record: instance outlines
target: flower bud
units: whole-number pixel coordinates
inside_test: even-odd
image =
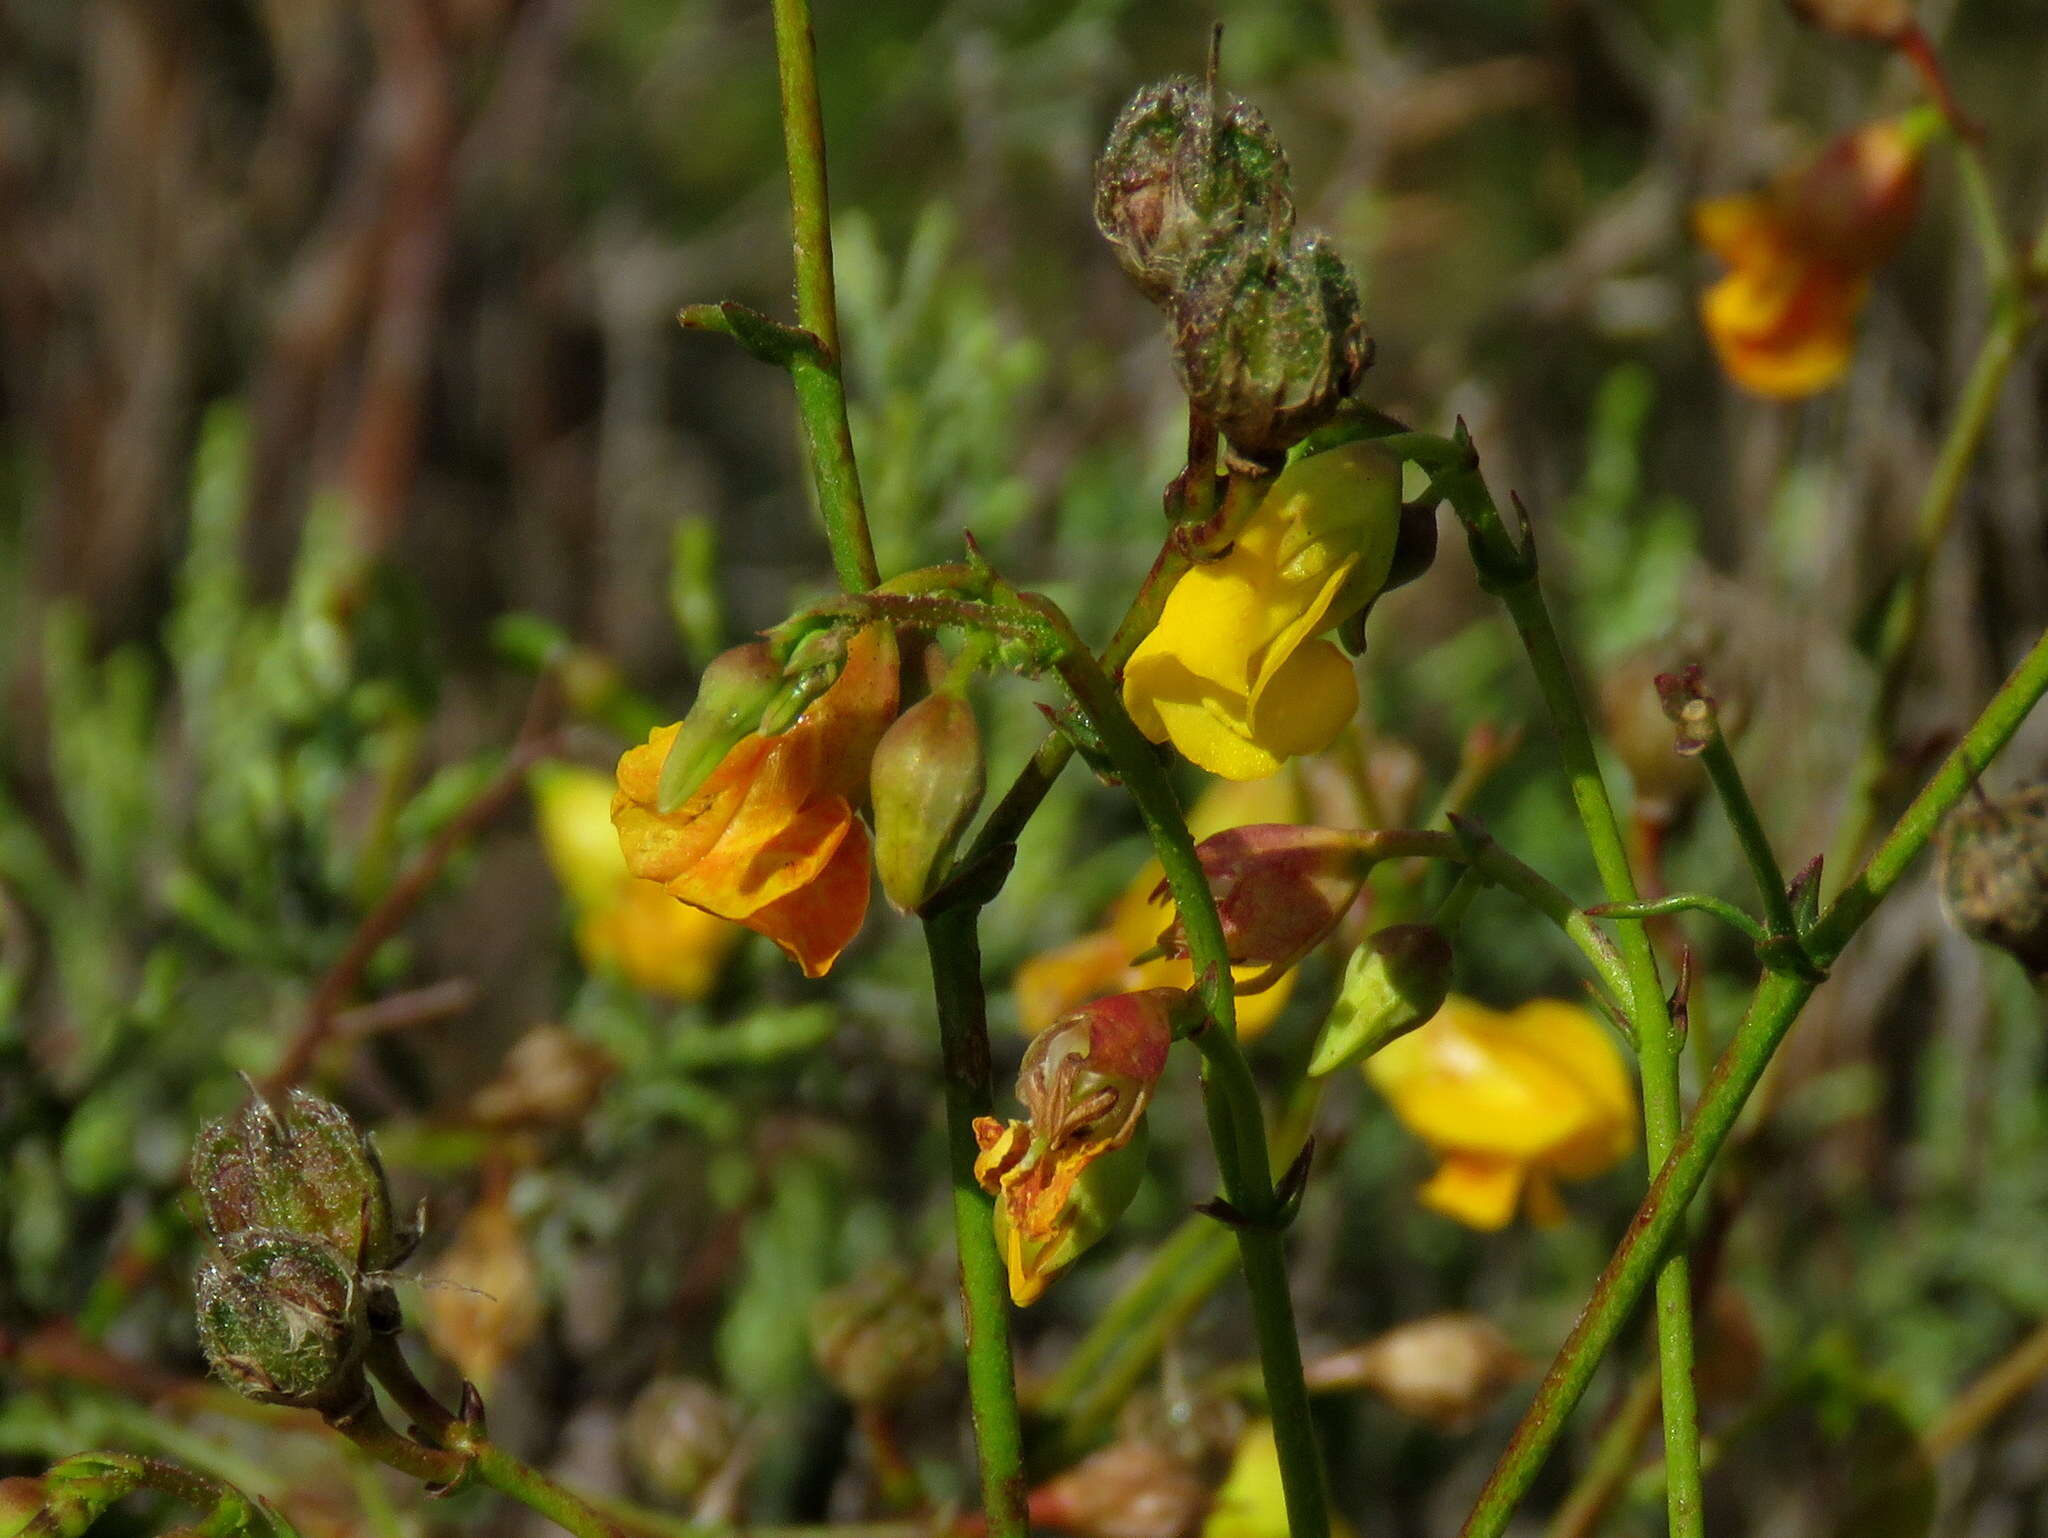
[[[1190,262],[1213,242],[1284,245],[1294,225],[1286,156],[1258,110],[1232,97],[1219,101],[1210,85],[1181,76],[1140,91],[1118,116],[1096,165],[1095,219],[1124,269],[1152,301],[1165,304],[1182,285]]]
[[[1333,246],[1313,237],[1287,247],[1216,245],[1191,267],[1173,309],[1175,367],[1191,406],[1212,418],[1237,450],[1254,458],[1272,460],[1327,421],[1357,385],[1369,361],[1370,349],[1355,281]]]
[[[1209,1504],[1209,1490],[1189,1462],[1150,1441],[1120,1440],[1098,1450],[1069,1470],[1031,1492],[1027,1512],[1033,1527],[1048,1527],[1083,1538],[1187,1538],[1197,1530]]]
[[[1998,798],[1981,796],[1956,808],[1943,830],[1940,854],[1941,881],[1946,902],[1956,922],[1974,938],[2009,952],[2037,977],[2048,974],[2048,784],[2037,784]]]
[[[1452,981],[1453,951],[1443,933],[1428,923],[1388,926],[1369,936],[1350,958],[1339,994],[1318,1038],[1308,1074],[1317,1078],[1359,1061],[1434,1017],[1444,1004]]]
[[[756,642],[732,648],[710,661],[700,678],[697,695],[664,760],[657,788],[657,810],[666,815],[682,805],[742,739],[762,729],[763,716],[787,691],[787,678],[765,642]]]
[[[1329,936],[1360,895],[1368,868],[1351,833],[1331,828],[1269,822],[1228,829],[1202,841],[1196,852],[1214,897],[1232,965],[1264,965],[1269,974],[1238,990],[1254,993],[1297,964]],[[1183,921],[1179,916],[1160,936],[1159,945],[1168,955],[1183,957],[1189,954]],[[1164,883],[1154,891],[1155,901],[1168,894]]]
[[[1403,1413],[1450,1431],[1464,1427],[1490,1410],[1504,1391],[1529,1371],[1530,1365],[1512,1346],[1498,1326],[1479,1314],[1445,1313],[1407,1322],[1360,1346],[1311,1363],[1305,1372],[1311,1391],[1369,1390]]]
[[[942,1302],[903,1267],[885,1263],[822,1295],[811,1308],[809,1327],[814,1356],[823,1374],[845,1398],[864,1408],[891,1405],[903,1400],[941,1373],[948,1357],[949,1341]]]
[[[875,859],[884,893],[899,912],[914,913],[928,898],[979,805],[986,785],[981,740],[972,706],[956,693],[935,692],[902,714],[881,737],[873,756],[870,782],[875,838]]]
[[[1858,269],[1873,269],[1887,261],[1906,235],[1917,210],[1923,137],[1898,118],[1868,122],[1835,138],[1784,187],[1785,202],[1805,243],[1817,253]]]
[[[622,1440],[626,1459],[636,1478],[650,1493],[677,1503],[691,1502],[731,1459],[739,1437],[733,1408],[711,1385],[693,1377],[665,1376],[650,1380],[633,1400],[625,1421]]]
[[[505,1055],[498,1074],[473,1094],[468,1108],[471,1119],[492,1128],[566,1127],[575,1125],[594,1107],[617,1067],[612,1057],[596,1044],[558,1024],[540,1024],[527,1031]],[[664,895],[662,902],[675,903]]]
[[[372,1143],[340,1108],[307,1092],[293,1089],[278,1106],[255,1094],[236,1114],[208,1124],[196,1140],[190,1171],[208,1229],[221,1241],[251,1229],[267,1229],[322,1239],[367,1271],[387,1270],[409,1255],[419,1236],[412,1228],[394,1225],[386,1175]]]
[[[270,1403],[337,1411],[349,1408],[367,1392],[360,1365],[369,1335],[363,1288],[351,1260],[320,1237],[252,1228],[223,1237],[218,1253],[203,1263],[197,1278],[198,1328],[205,1353],[214,1371],[244,1396]]]

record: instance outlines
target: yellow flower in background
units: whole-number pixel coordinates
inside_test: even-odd
[[[1239,1437],[1228,1474],[1216,1494],[1200,1532],[1200,1538],[1289,1538],[1291,1531],[1286,1512],[1285,1493],[1271,1420],[1259,1420],[1249,1423]],[[1331,1538],[1353,1538],[1353,1531],[1336,1513],[1330,1513]]]
[[[1474,1228],[1495,1231],[1510,1222],[1521,1207],[1535,1223],[1556,1223],[1565,1215],[1556,1180],[1589,1178],[1612,1168],[1636,1146],[1636,1105],[1632,1081],[1608,1030],[1586,1010],[1558,1001],[1535,1001],[1503,1014],[1464,997],[1452,997],[1429,1023],[1386,1046],[1363,1065],[1400,1120],[1439,1157],[1440,1168],[1418,1193],[1424,1204]]]
[[[861,928],[871,893],[870,838],[855,808],[866,795],[870,763],[878,740],[895,716],[898,699],[898,657],[892,631],[870,626],[851,637],[839,678],[785,730],[771,737],[750,732],[727,751],[712,774],[674,811],[659,810],[659,777],[680,725],[662,726],[620,759],[612,816],[630,868],[684,901],[767,935],[812,978],[823,976]]]
[[[1189,960],[1162,957],[1134,965],[1131,959],[1154,948],[1170,909],[1151,900],[1164,873],[1157,859],[1147,861],[1109,911],[1104,928],[1026,961],[1012,983],[1021,1027],[1034,1035],[1073,1009],[1104,995],[1159,987],[1192,988],[1195,970]],[[1190,829],[1197,841],[1228,828],[1258,823],[1299,821],[1305,810],[1302,794],[1290,775],[1278,775],[1259,780],[1215,783],[1195,803],[1189,813]],[[1286,1005],[1295,981],[1290,971],[1268,990],[1239,999],[1237,1013],[1239,1036],[1250,1040],[1268,1028]],[[1248,980],[1266,969],[1256,965],[1235,969],[1240,980]]]
[[[675,899],[656,883],[635,877],[626,865],[611,816],[614,781],[599,772],[568,764],[548,763],[536,767],[530,777],[543,849],[575,912],[575,938],[580,955],[591,970],[612,972],[645,991],[689,1002],[710,993],[742,932],[739,926]]]
[[[1910,225],[1917,198],[1920,132],[1904,120],[1870,123],[1837,138],[1812,163],[1792,171],[1762,193],[1723,197],[1700,203],[1692,215],[1696,234],[1731,270],[1701,297],[1702,318],[1724,369],[1737,384],[1767,398],[1794,399],[1826,390],[1843,376],[1853,353],[1856,327],[1876,270],[1890,259]]]
[[[1136,725],[1154,742],[1170,741],[1188,759],[1214,774],[1238,781],[1269,777],[1290,757],[1318,752],[1332,743],[1357,710],[1357,687],[1350,658],[1324,636],[1376,596],[1390,568],[1399,521],[1400,470],[1391,455],[1369,443],[1353,443],[1299,461],[1285,469],[1224,556],[1188,570],[1168,595],[1157,627],[1141,642],[1124,670],[1124,700]]]

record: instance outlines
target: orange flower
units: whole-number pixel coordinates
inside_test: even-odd
[[[1872,274],[1891,257],[1909,227],[1917,199],[1920,135],[1916,124],[1895,120],[1870,123],[1837,138],[1811,163],[1788,174],[1763,193],[1717,198],[1694,208],[1695,234],[1732,269],[1701,297],[1702,318],[1724,368],[1735,382],[1758,395],[1789,400],[1817,393],[1839,381],[1853,352],[1856,323],[1869,293]]]
[[[743,737],[680,808],[665,814],[658,810],[658,779],[679,725],[661,727],[620,760],[612,815],[627,862],[636,875],[658,882],[674,897],[767,935],[811,977],[822,976],[861,927],[870,895],[869,836],[854,809],[863,793],[875,744],[895,713],[898,697],[897,652],[889,631],[872,626],[852,637],[841,676],[784,733]]]
[[[1111,909],[1102,929],[1032,958],[1018,969],[1013,986],[1021,1027],[1034,1035],[1069,1011],[1105,994],[1163,987],[1187,989],[1194,984],[1194,968],[1186,958],[1162,957],[1133,965],[1131,958],[1156,948],[1161,926],[1172,915],[1151,899],[1164,873],[1157,859],[1147,861]],[[1189,815],[1190,828],[1198,839],[1244,824],[1295,820],[1302,812],[1301,798],[1288,774],[1250,781],[1218,781],[1195,803]],[[1291,994],[1294,975],[1290,970],[1264,991],[1241,997],[1237,1009],[1239,1036],[1249,1039],[1260,1034],[1276,1019]],[[1257,964],[1235,969],[1241,981],[1250,980],[1268,969]]]

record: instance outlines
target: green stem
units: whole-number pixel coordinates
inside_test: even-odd
[[[1632,902],[1639,898],[1622,829],[1604,783],[1587,720],[1528,553],[1517,550],[1513,566],[1493,565],[1500,578],[1494,585],[1519,633],[1544,698],[1582,826],[1609,901]],[[1704,1533],[1688,1258],[1680,1247],[1665,1260],[1658,1277],[1656,1322],[1668,1480],[1667,1495],[1671,1538],[1697,1538]],[[1647,1163],[1652,1173],[1665,1162],[1680,1131],[1679,1054],[1649,935],[1640,922],[1624,922],[1617,938],[1629,984],[1628,1000],[1641,1073]],[[1458,485],[1468,495],[1452,498],[1471,529],[1475,558],[1486,568],[1484,541],[1506,536],[1496,512],[1487,524],[1490,497],[1480,504],[1470,494],[1477,469]]]
[[[1631,1382],[1625,1398],[1602,1435],[1587,1466],[1544,1532],[1544,1538],[1591,1538],[1612,1506],[1625,1491],[1659,1406],[1659,1374],[1653,1370],[1644,1370]]]
[[[980,1459],[985,1516],[991,1538],[1025,1538],[1027,1527],[1022,1437],[1009,1335],[1005,1266],[995,1242],[992,1201],[973,1175],[978,1149],[974,1131],[975,1118],[993,1113],[993,1089],[978,936],[978,908],[966,903],[925,914],[923,921],[941,1030],[950,1172],[965,1322],[970,1397]]]
[[[1498,1538],[1532,1483],[1613,1339],[1642,1297],[1662,1253],[1682,1230],[1685,1214],[1772,1056],[1818,984],[1790,974],[1771,972],[1762,979],[1745,1019],[1718,1061],[1692,1118],[1660,1170],[1464,1525],[1461,1538]],[[2048,689],[2048,634],[2043,634],[1877,850],[1807,937],[1809,951],[1822,966],[1831,964],[1934,836],[1937,829]]]
[[[786,158],[790,183],[797,306],[800,325],[818,339],[819,355],[792,354],[789,365],[808,444],[817,495],[839,581],[849,592],[871,587],[879,580],[848,420],[834,282],[823,124],[808,0],[773,0],[772,8]]]
[[[488,1440],[480,1439],[469,1444],[476,1479],[515,1500],[579,1538],[625,1538],[620,1525],[575,1494]]]
[[[1178,908],[1209,1023],[1192,1037],[1204,1057],[1203,1094],[1226,1199],[1239,1217],[1235,1230],[1272,1417],[1291,1538],[1329,1538],[1327,1499],[1285,1271],[1281,1229],[1262,1108],[1236,1033],[1233,981],[1221,923],[1181,807],[1158,753],[1133,724],[1107,675],[1058,608],[1040,599],[1036,605],[1068,643],[1056,666],[1136,802]]]
[[[1715,918],[1735,929],[1759,948],[1768,941],[1769,935],[1761,924],[1733,904],[1710,894],[1696,893],[1678,893],[1661,898],[1625,903],[1602,904],[1586,911],[1591,917],[1636,920],[1665,917],[1688,911],[1697,911]]]
[[[1768,940],[1798,948],[1798,925],[1792,909],[1787,884],[1749,792],[1718,723],[1709,712],[1705,738],[1699,754],[1759,890]]]

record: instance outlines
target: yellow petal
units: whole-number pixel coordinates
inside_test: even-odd
[[[1513,1219],[1524,1181],[1524,1166],[1509,1159],[1492,1160],[1456,1154],[1446,1160],[1432,1179],[1419,1190],[1418,1197],[1425,1206],[1483,1232],[1500,1230]]]
[[[1356,677],[1351,660],[1335,644],[1317,639],[1299,646],[1274,673],[1262,681],[1252,699],[1251,734],[1263,747],[1282,758],[1322,752],[1336,741],[1357,711],[1358,699]]]

